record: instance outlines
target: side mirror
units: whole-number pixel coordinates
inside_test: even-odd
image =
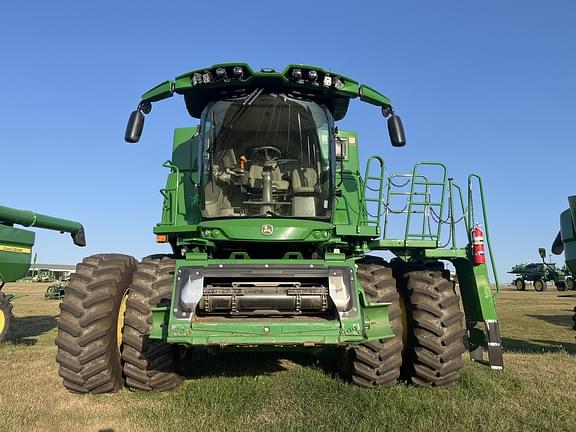
[[[546,249],[544,248],[539,248],[538,250],[539,254],[542,259],[545,259],[546,255]]]
[[[400,117],[392,113],[388,119],[388,130],[392,146],[397,147],[401,147],[406,144],[406,140],[403,126]]]
[[[561,237],[561,232],[559,231],[553,242],[551,249],[553,254],[558,255],[562,254],[564,251],[564,244]]]
[[[128,122],[125,133],[125,141],[129,143],[137,143],[140,139],[142,132],[144,124],[144,114],[139,108],[131,113]]]

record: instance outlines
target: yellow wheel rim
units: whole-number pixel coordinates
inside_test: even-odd
[[[118,313],[117,326],[117,343],[118,351],[120,351],[123,339],[123,331],[125,320],[125,315],[127,307],[128,291],[123,294],[121,301]]]
[[[405,347],[407,346],[408,340],[408,314],[406,305],[404,299],[400,293],[399,298],[399,302],[401,319],[402,327],[402,338],[404,346]]]
[[[1,335],[4,331],[6,323],[5,311],[4,310],[0,310],[0,333]]]

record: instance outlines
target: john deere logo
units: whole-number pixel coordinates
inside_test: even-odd
[[[261,226],[261,231],[262,235],[271,235],[273,232],[273,226],[269,224],[265,224]]]

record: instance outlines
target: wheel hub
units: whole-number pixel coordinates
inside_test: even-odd
[[[125,319],[125,315],[127,307],[128,291],[126,291],[123,295],[121,300],[119,309],[118,313],[117,326],[117,345],[119,353],[122,344],[123,338],[123,331]]]
[[[4,331],[6,323],[5,311],[1,309],[0,310],[0,333],[1,335]]]

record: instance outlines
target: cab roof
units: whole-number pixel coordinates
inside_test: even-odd
[[[202,111],[210,101],[245,95],[256,88],[263,88],[270,91],[286,92],[322,103],[327,106],[337,121],[346,115],[350,99],[359,97],[362,101],[379,106],[391,106],[391,101],[379,92],[348,77],[316,66],[300,64],[290,64],[280,72],[266,68],[256,71],[245,63],[222,63],[199,69],[178,76],[173,80],[168,80],[147,91],[141,98],[141,103],[150,103],[165,99],[177,94],[183,95],[189,114],[195,118],[200,118]]]

